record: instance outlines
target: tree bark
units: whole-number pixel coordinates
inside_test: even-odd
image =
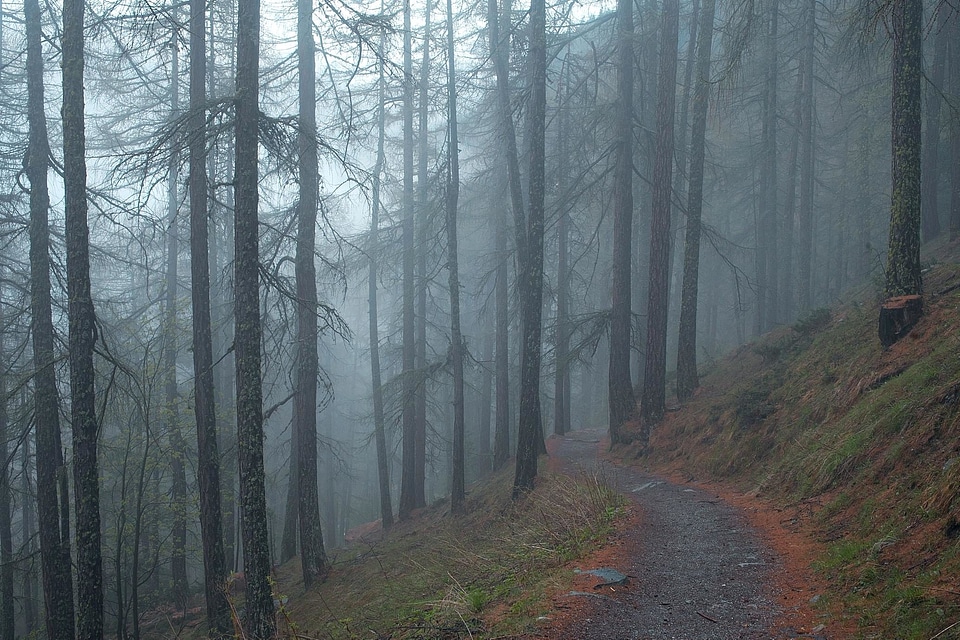
[[[298,390],[294,400],[293,418],[298,439],[298,472],[299,524],[302,574],[305,588],[310,589],[314,583],[324,581],[329,570],[320,523],[317,463],[317,390],[319,370],[318,357],[318,300],[315,263],[319,178],[316,120],[316,51],[313,36],[313,12],[311,0],[298,0],[298,23],[297,27],[299,96],[299,163],[300,193],[295,267],[298,325],[296,382]]]
[[[35,572],[33,557],[36,547],[34,539],[35,527],[35,516],[30,503],[30,498],[34,496],[32,488],[30,468],[30,436],[26,434],[23,441],[21,469],[22,473],[22,488],[24,497],[22,507],[22,548],[28,559],[24,564],[22,585],[25,635],[30,635],[37,627]]]
[[[816,0],[805,0],[804,31],[804,47],[801,63],[803,83],[799,123],[800,131],[800,197],[798,221],[798,263],[797,268],[799,281],[798,294],[798,308],[800,312],[808,311],[812,305],[812,282],[813,240],[814,157],[814,92],[815,78],[814,73],[816,14]]]
[[[65,0],[63,10],[62,48],[64,197],[68,309],[72,439],[76,521],[77,572],[80,577],[77,587],[77,635],[79,639],[99,640],[103,635],[103,597],[97,440],[99,428],[95,403],[93,352],[97,333],[89,272],[89,232],[87,218],[83,75],[84,67],[84,0]]]
[[[417,372],[418,383],[416,387],[415,452],[414,499],[417,508],[426,506],[425,480],[426,476],[427,386],[423,377],[427,367],[427,301],[429,284],[427,274],[427,255],[432,233],[430,218],[429,175],[428,167],[429,149],[429,92],[431,24],[432,2],[427,0],[424,9],[424,31],[419,83],[418,108],[418,150],[416,224],[416,334],[415,338],[416,350],[415,368]]]
[[[872,256],[870,245],[872,212],[870,204],[871,200],[870,165],[871,157],[871,133],[873,126],[869,119],[869,108],[865,105],[863,119],[858,123],[860,127],[857,144],[857,181],[859,205],[856,219],[857,229],[856,274],[857,280],[864,281],[869,277],[871,270],[871,260]]]
[[[384,142],[385,138],[386,100],[385,89],[384,62],[381,58],[378,62],[378,82],[377,151],[376,162],[372,175],[372,198],[370,244],[368,255],[369,272],[368,283],[369,325],[375,436],[376,444],[381,520],[383,529],[389,529],[393,523],[383,397],[379,348],[378,309],[377,282],[380,252],[379,237],[379,224],[381,180],[385,162]],[[385,32],[381,30],[380,45],[384,50],[386,37]]]
[[[787,189],[785,201],[784,230],[782,244],[783,250],[780,268],[781,279],[779,287],[780,291],[780,317],[785,320],[791,320],[795,313],[797,275],[794,266],[794,247],[797,228],[797,190],[798,160],[800,143],[803,102],[804,73],[802,63],[798,68],[795,96],[794,115],[794,125],[788,155],[786,172],[787,178]]]
[[[633,215],[633,104],[634,70],[633,40],[634,32],[633,9],[634,0],[617,0],[618,68],[617,72],[618,94],[616,124],[613,213],[612,299],[610,321],[610,353],[608,375],[609,413],[609,433],[611,446],[627,441],[623,431],[625,424],[635,417],[637,409],[630,372],[631,315],[631,247]]]
[[[678,202],[682,203],[681,212],[686,210],[686,186],[688,178],[689,148],[688,134],[694,78],[693,71],[696,64],[696,45],[700,20],[701,5],[700,0],[693,0],[690,12],[688,38],[683,68],[683,90],[680,96],[679,115],[675,138],[675,171],[673,175],[673,193]],[[668,317],[678,317],[681,304],[683,264],[678,257],[682,252],[681,232],[685,233],[685,223],[684,214],[674,208],[671,213],[671,226],[669,251],[670,259],[670,275]],[[673,345],[679,341],[679,327],[668,323],[668,335],[667,350],[676,349]]]
[[[654,18],[657,14],[657,0],[645,0],[640,16],[647,21],[640,26],[643,37],[638,39],[641,46],[640,61],[645,72],[640,75],[641,87],[637,108],[640,125],[638,171],[641,175],[652,176],[656,160],[656,96],[658,79],[655,70],[658,60],[661,34]],[[635,287],[632,297],[635,304],[634,314],[640,318],[648,320],[650,247],[648,235],[651,221],[653,197],[651,180],[634,181],[637,197],[642,204],[634,210],[638,213],[634,224],[636,245],[633,280]],[[646,364],[646,349],[637,347],[635,351],[636,385],[642,388]],[[646,337],[646,325],[642,337]]]
[[[417,504],[415,471],[416,413],[415,393],[416,389],[415,373],[416,359],[415,342],[414,221],[413,192],[413,87],[410,0],[404,0],[403,5],[403,137],[402,264],[403,273],[402,296],[402,435],[401,483],[398,518],[403,520],[408,518]]]
[[[922,293],[922,279],[920,266],[921,182],[921,55],[922,3],[918,0],[899,0],[893,4],[892,121],[892,185],[890,227],[886,274],[886,296],[916,295]]]
[[[210,270],[209,265],[205,106],[206,100],[205,53],[205,1],[190,0],[190,98],[189,191],[191,238],[192,323],[194,374],[194,405],[198,444],[197,472],[199,477],[201,530],[204,570],[204,581],[208,631],[212,638],[225,637],[230,631],[229,608],[224,591],[226,576],[222,531],[219,461],[216,424],[210,298]]]
[[[921,212],[922,238],[925,243],[938,236],[941,231],[938,197],[939,171],[940,118],[942,102],[941,95],[946,89],[944,81],[948,42],[950,35],[947,25],[948,17],[954,12],[949,6],[935,6],[934,43],[933,57],[926,77],[924,103],[925,109],[925,128],[923,134],[921,199],[922,203]]]
[[[9,454],[7,445],[9,425],[7,406],[7,370],[0,370],[0,640],[15,640],[14,589],[14,572],[13,547],[11,523],[11,498],[10,475],[12,458]],[[4,345],[4,336],[0,333],[0,362],[7,363]],[[0,328],[4,325],[2,286],[0,286]],[[2,1],[0,2],[0,53],[3,45]],[[22,473],[28,473],[25,466]],[[5,64],[4,60],[0,59],[0,64]]]
[[[145,503],[149,489],[150,475],[149,465],[152,454],[151,445],[154,441],[149,415],[143,415],[142,420],[144,428],[143,439],[143,448],[137,481],[132,539],[133,548],[131,554],[132,559],[130,565],[130,618],[132,622],[132,640],[140,640],[141,635],[140,596],[140,586],[146,582],[141,578],[141,566],[144,543],[143,542],[145,526]],[[155,566],[151,573],[157,572]]]
[[[531,83],[527,117],[527,134],[529,149],[528,202],[529,208],[523,250],[518,252],[521,266],[519,277],[522,339],[520,401],[516,468],[513,493],[514,498],[533,488],[537,472],[537,459],[543,438],[540,399],[543,264],[545,132],[546,88],[546,37],[545,33],[546,13],[544,0],[531,0],[529,19],[530,38],[528,59]]]
[[[496,337],[495,354],[496,366],[495,385],[496,407],[493,464],[495,470],[505,465],[510,454],[509,315],[509,301],[508,284],[510,263],[506,230],[508,223],[506,209],[498,200],[495,237],[497,261],[495,290],[496,310]],[[507,72],[509,49],[509,27],[501,35],[499,10],[497,0],[488,0],[487,17],[491,56],[493,60],[497,87],[497,107],[498,127],[508,166],[504,171],[516,220],[517,206],[522,214],[522,196],[519,190],[519,166],[516,155],[516,142],[511,110]]]
[[[779,320],[779,271],[780,263],[778,181],[779,177],[777,160],[778,98],[779,0],[774,0],[770,3],[766,49],[767,53],[764,98],[763,146],[762,155],[763,180],[761,186],[764,206],[760,211],[762,236],[758,242],[758,253],[762,248],[764,277],[760,283],[763,303],[758,310],[758,327],[761,334],[776,326]]]
[[[261,370],[261,349],[262,335],[259,299],[259,234],[258,153],[260,0],[241,0],[237,6],[237,77],[235,145],[236,152],[234,184],[235,202],[234,240],[235,244],[235,348],[237,425],[243,555],[246,582],[244,628],[248,637],[258,640],[272,638],[276,631],[272,591],[269,583],[270,571],[263,452],[263,419]]]
[[[715,13],[715,0],[704,0],[701,17],[702,24],[699,32],[696,85],[693,101],[693,121],[691,143],[691,160],[689,178],[689,194],[687,200],[687,217],[684,250],[684,264],[681,307],[679,325],[679,345],[677,367],[677,396],[682,401],[687,400],[699,385],[696,360],[698,287],[699,279],[700,244],[705,152],[705,137],[710,85],[710,74],[713,28]]]
[[[217,282],[216,275],[224,272],[233,261],[231,250],[232,236],[233,190],[228,188],[224,193],[224,201],[221,206],[217,197],[218,184],[226,181],[232,172],[233,148],[228,144],[224,150],[214,145],[207,156],[209,217],[212,226],[209,235],[209,251],[210,273]],[[240,570],[239,518],[238,513],[236,435],[235,429],[222,428],[217,431],[219,459],[219,497],[221,508],[222,545],[226,573]],[[216,328],[211,334],[213,353],[222,354],[213,372],[213,395],[215,406],[220,407],[223,416],[234,415],[234,377],[235,365],[230,347],[233,343],[233,310],[226,286],[214,285],[208,296],[213,306],[212,326]],[[217,47],[214,11],[210,10],[207,22],[207,58],[205,62],[209,98],[215,99],[221,97],[223,89],[218,90],[218,85],[225,84],[226,77],[235,77],[235,60],[231,57],[228,64],[218,66],[216,57]],[[235,42],[236,32],[234,28],[230,34]]]
[[[297,424],[294,420],[291,425],[290,450],[288,465],[287,487],[283,520],[283,527],[279,553],[279,564],[284,564],[295,557],[297,553],[298,530],[299,524],[299,500],[298,495],[300,462],[299,461],[299,435],[297,429]],[[293,384],[299,386],[295,375]]]
[[[554,396],[554,432],[560,436],[571,430],[570,402],[570,371],[569,352],[570,348],[569,309],[570,288],[569,279],[569,208],[562,202],[558,210],[557,235],[558,261],[557,266],[557,295]],[[568,50],[561,74],[563,87],[557,87],[558,111],[557,142],[559,154],[557,184],[566,184],[567,177],[568,152],[566,143],[569,123],[570,63]]]
[[[672,172],[674,145],[674,116],[676,96],[676,80],[679,15],[679,0],[664,0],[658,88],[656,154],[653,181],[653,201],[650,246],[650,265],[646,357],[641,410],[641,444],[646,447],[650,427],[661,420],[665,411],[666,341],[669,274],[669,244]]]
[[[950,219],[950,239],[954,240],[960,236],[960,118],[955,116],[950,119],[949,131],[950,135],[951,180]],[[949,84],[951,95],[960,97],[960,17],[955,15],[949,23],[949,29],[951,36],[948,40],[950,44],[949,59]]]
[[[493,395],[493,370],[491,366],[493,359],[493,347],[496,335],[489,333],[483,339],[484,345],[480,389],[480,417],[479,421],[477,457],[479,462],[479,470],[481,475],[486,475],[491,469],[492,454],[491,445],[492,423],[493,413],[492,409]]]
[[[509,314],[509,276],[510,258],[508,246],[507,231],[508,219],[506,206],[501,202],[497,208],[497,226],[495,236],[497,263],[495,289],[496,319],[495,354],[495,400],[496,406],[494,435],[493,469],[500,469],[505,465],[510,455],[510,393]]]
[[[496,0],[488,0],[488,25],[491,43],[491,56],[493,60],[496,79],[498,128],[506,157],[508,182],[511,206],[514,218],[516,248],[519,263],[526,254],[526,232],[527,226],[522,191],[522,185],[518,149],[513,119],[509,80],[511,16],[509,10],[499,11]],[[505,25],[501,28],[500,21],[505,21]],[[531,33],[534,28],[531,24]]]
[[[187,487],[184,460],[186,448],[179,421],[179,397],[176,372],[178,352],[177,302],[178,280],[179,232],[177,175],[179,163],[178,148],[182,140],[172,140],[171,145],[171,156],[168,168],[167,201],[167,257],[166,272],[164,364],[165,373],[164,386],[166,409],[167,430],[169,434],[171,475],[171,500],[173,508],[171,532],[171,562],[172,592],[179,606],[184,606],[189,595],[186,562],[186,534]],[[179,54],[176,46],[171,46],[172,52],[171,75],[171,117],[179,117]],[[177,31],[176,27],[172,34],[172,45],[176,43]]]
[[[465,512],[465,441],[463,349],[463,341],[461,332],[457,224],[457,212],[460,186],[455,51],[452,0],[447,0],[448,113],[449,177],[446,207],[446,223],[451,323],[451,355],[453,374],[453,450],[451,488],[451,513],[461,515]]]
[[[6,353],[4,335],[0,333],[0,362],[4,368],[0,373],[0,640],[15,640],[14,587],[14,566],[11,521],[11,511],[10,462],[12,458],[8,452],[9,426],[7,403],[7,386]],[[2,287],[0,287],[0,327],[4,327],[4,317]]]

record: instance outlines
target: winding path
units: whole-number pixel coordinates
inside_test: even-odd
[[[779,570],[777,556],[763,545],[759,536],[735,507],[696,487],[675,484],[658,477],[600,461],[601,431],[579,431],[550,443],[555,462],[568,470],[601,468],[603,475],[640,508],[637,524],[618,531],[611,543],[617,548],[610,563],[619,563],[612,567],[630,576],[626,585],[599,586],[600,578],[556,599],[558,617],[547,623],[539,637],[568,639],[709,640],[788,638],[821,638],[816,635],[803,635],[788,630],[774,634],[770,630],[779,611],[772,592],[772,573]],[[575,615],[563,615],[563,610],[575,611]]]

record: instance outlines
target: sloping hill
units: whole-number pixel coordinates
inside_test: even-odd
[[[877,308],[874,301],[852,303],[833,310],[818,309],[792,327],[782,328],[718,361],[704,377],[702,387],[689,403],[670,414],[651,436],[652,453],[646,461],[658,469],[731,484],[771,498],[782,505],[808,501],[817,511],[815,537],[822,545],[822,557],[816,566],[831,586],[821,606],[850,619],[864,638],[960,638],[960,265],[944,263],[925,273],[925,315],[909,335],[886,351],[877,339]]]

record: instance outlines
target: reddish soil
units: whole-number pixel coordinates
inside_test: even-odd
[[[691,481],[675,472],[652,474],[611,466],[608,459],[602,462],[629,499],[626,516],[617,521],[616,530],[604,547],[575,565],[580,568],[613,567],[631,576],[626,585],[598,586],[601,580],[589,574],[575,574],[572,586],[552,598],[554,611],[546,617],[536,638],[641,638],[645,639],[674,638],[827,638],[834,640],[852,637],[854,632],[817,602],[824,586],[810,567],[823,548],[815,539],[811,519],[818,506],[809,502],[780,508],[755,495],[745,494],[721,485]],[[548,441],[551,469],[572,472],[604,457],[606,446],[600,431],[584,431]],[[681,538],[679,553],[669,552],[676,538]],[[668,535],[666,543],[657,535]]]

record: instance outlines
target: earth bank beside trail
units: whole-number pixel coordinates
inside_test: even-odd
[[[816,612],[828,613],[831,636],[846,628],[849,636],[871,640],[960,640],[960,453],[960,242],[953,242],[931,255],[932,265],[924,274],[924,314],[908,333],[887,349],[882,346],[877,334],[878,298],[870,286],[851,294],[843,305],[812,310],[792,325],[782,326],[717,360],[702,364],[701,385],[692,398],[671,410],[651,432],[648,450],[641,457],[635,444],[619,447],[612,453],[629,465],[640,464],[661,474],[730,487],[782,511],[782,530],[800,532],[813,550],[809,555],[822,586]]]

